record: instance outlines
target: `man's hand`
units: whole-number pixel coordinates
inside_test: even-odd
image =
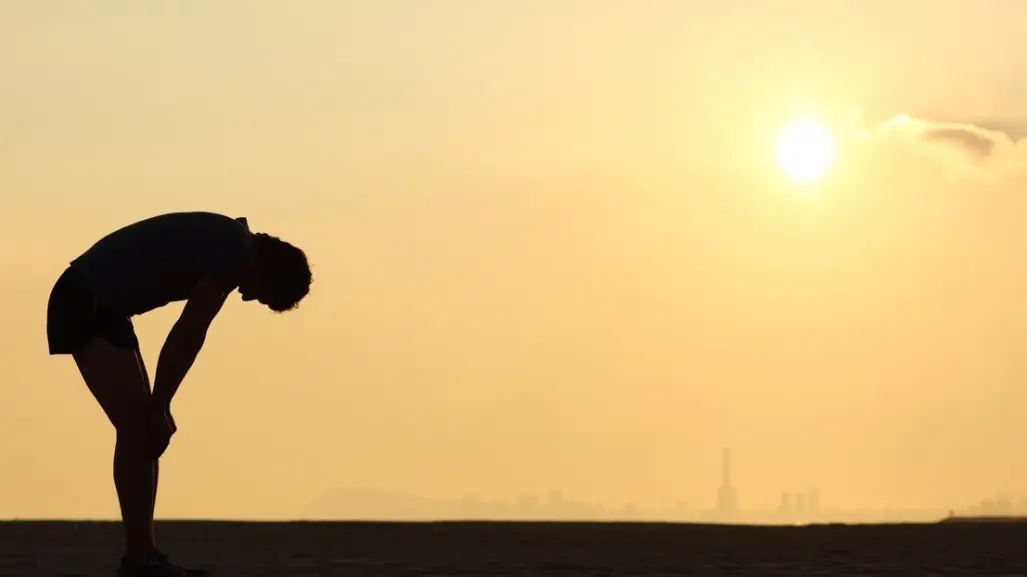
[[[148,454],[152,459],[159,459],[168,447],[172,436],[177,430],[174,420],[170,412],[170,408],[162,403],[154,403],[148,408],[147,421],[147,435],[146,446]]]

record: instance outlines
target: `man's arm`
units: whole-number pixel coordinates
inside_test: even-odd
[[[228,294],[211,280],[202,279],[188,299],[180,316],[171,330],[161,350],[158,361],[151,400],[161,405],[168,406],[203,345],[209,326],[222,307]]]

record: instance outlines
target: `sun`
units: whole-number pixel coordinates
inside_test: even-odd
[[[782,130],[776,143],[776,154],[779,167],[790,179],[799,184],[807,185],[819,183],[835,161],[835,150],[833,137],[822,124],[807,118],[801,118],[790,123]]]

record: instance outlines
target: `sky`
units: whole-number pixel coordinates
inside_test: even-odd
[[[781,492],[818,487],[825,506],[961,507],[1000,492],[1026,494],[1027,381],[1027,162],[1024,60],[1027,5],[1015,0],[809,0],[689,2],[653,0],[443,0],[176,2],[0,0],[0,167],[2,296],[8,310],[0,355],[0,517],[115,518],[118,507],[110,476],[114,434],[69,359],[46,355],[45,312],[49,290],[68,262],[108,232],[141,218],[176,210],[222,211],[305,248],[314,270],[313,291],[297,312],[279,316],[231,297],[172,406],[180,429],[163,461],[158,517],[288,518],[332,488],[359,487],[450,499],[471,493],[490,499],[560,490],[570,498],[610,503],[714,505],[722,447],[731,447],[740,507],[775,506]],[[789,181],[775,164],[774,137],[799,115],[815,118],[836,141],[836,162],[815,187]],[[182,307],[176,303],[135,320],[151,375],[164,337]]]

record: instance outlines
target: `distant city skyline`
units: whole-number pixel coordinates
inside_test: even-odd
[[[391,492],[353,489],[328,491],[289,518],[319,520],[455,520],[624,521],[749,524],[933,522],[954,514],[960,516],[994,516],[1027,514],[1027,500],[1014,501],[1008,497],[998,496],[961,506],[929,508],[903,507],[899,505],[856,508],[817,507],[816,512],[808,510],[802,513],[771,506],[760,508],[739,508],[729,520],[719,516],[714,507],[694,507],[684,500],[662,507],[646,506],[630,502],[618,506],[595,502],[578,501],[558,491],[551,491],[548,496],[524,495],[507,499],[482,499],[471,495],[461,498],[431,498]]]
[[[429,520],[437,519],[656,521],[710,523],[773,524],[821,523],[928,522],[938,520],[952,514],[971,516],[980,515],[1009,515],[1027,513],[1027,497],[1017,504],[1007,496],[1002,495],[952,507],[924,508],[905,508],[900,505],[842,509],[823,506],[818,487],[782,492],[778,505],[745,507],[740,504],[738,486],[733,482],[731,450],[726,446],[722,451],[720,485],[712,498],[690,501],[684,498],[663,506],[646,505],[630,500],[618,506],[597,502],[579,501],[554,488],[544,494],[524,494],[506,499],[485,499],[472,494],[459,498],[431,498],[381,490],[359,489],[329,491],[314,500],[298,513],[298,518],[337,519]]]

